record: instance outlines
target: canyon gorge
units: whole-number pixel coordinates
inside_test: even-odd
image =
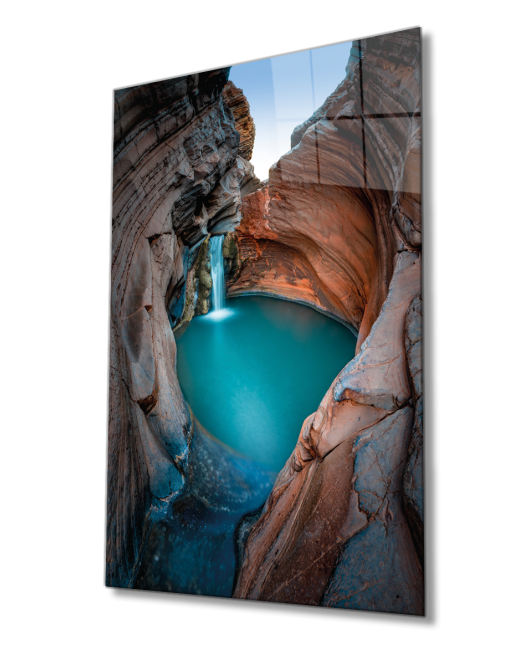
[[[111,290],[106,585],[418,615],[424,615],[424,585],[421,160],[421,34],[418,28],[352,42],[343,80],[314,114],[292,132],[290,150],[271,165],[268,180],[257,179],[251,162],[256,129],[245,93],[230,81],[230,67],[115,91]],[[265,295],[306,305],[346,325],[357,334],[356,352],[332,382],[315,412],[306,414],[289,458],[278,475],[218,442],[195,418],[181,390],[176,370],[176,335],[210,310],[212,302],[211,239],[221,237],[228,298]]]

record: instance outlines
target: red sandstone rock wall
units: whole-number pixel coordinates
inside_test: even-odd
[[[293,133],[293,150],[271,167],[267,186],[243,200],[243,219],[238,231],[244,248],[253,246],[245,236],[251,236],[260,247],[265,239],[273,239],[284,247],[287,256],[294,252],[310,265],[320,281],[320,290],[325,299],[320,306],[354,325],[359,331],[359,346],[367,336],[387,295],[397,251],[416,249],[421,243],[420,190],[419,170],[420,133],[419,37],[409,31],[365,41],[362,74],[357,66],[319,110]],[[276,290],[287,297],[280,269],[277,285],[271,285],[270,262],[258,253],[250,254],[241,278],[231,286],[231,294]],[[305,275],[301,281],[300,299],[305,300]],[[276,264],[281,262],[278,248]],[[265,273],[263,285],[258,277]],[[289,294],[295,290],[291,282]]]
[[[355,44],[345,79],[322,107],[292,134],[293,149],[272,167],[268,184],[260,189],[247,158],[250,130],[240,131],[226,99],[237,102],[232,107],[248,113],[235,90],[225,95],[227,72],[218,70],[116,92],[111,315],[107,568],[107,583],[126,587],[135,577],[153,517],[162,512],[187,481],[190,446],[195,439],[193,423],[175,374],[175,345],[166,311],[184,277],[186,259],[209,232],[224,233],[240,221],[238,236],[243,267],[230,289],[232,293],[264,292],[305,301],[347,321],[360,330],[358,352],[333,383],[315,414],[308,415],[289,461],[281,473],[260,516],[245,541],[235,596],[418,614],[423,613],[423,525],[421,344],[420,33],[414,30],[362,41],[362,66],[356,65]]]
[[[230,287],[230,294],[265,291],[308,302],[348,322],[359,330],[376,279],[378,268],[377,238],[373,222],[366,208],[347,187],[299,182],[284,182],[279,176],[279,169],[296,168],[289,154],[280,160],[275,169],[271,169],[269,185],[242,200],[243,222],[237,229],[246,262],[239,280]],[[306,155],[302,149],[298,155],[302,168],[314,157],[311,147]],[[272,250],[275,254],[273,271],[269,255]],[[336,154],[329,156],[341,167]],[[308,281],[312,283],[312,293],[308,295]],[[291,269],[287,264],[297,265],[297,269]]]
[[[354,42],[347,77],[321,108],[292,134],[293,149],[270,169],[268,185],[243,199],[243,218],[238,230],[241,252],[246,261],[239,279],[231,285],[230,293],[267,292],[312,303],[354,325],[360,331],[356,357],[344,368],[326,394],[317,412],[307,417],[292,455],[280,474],[265,507],[246,540],[243,562],[235,591],[236,597],[317,604],[423,615],[423,515],[421,341],[420,30],[416,29],[361,41],[362,61],[356,65],[359,44]]]

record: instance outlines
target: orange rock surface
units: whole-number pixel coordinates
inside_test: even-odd
[[[235,593],[238,597],[423,614],[423,535],[421,341],[421,298],[420,31],[416,29],[354,42],[345,80],[310,119],[293,131],[292,149],[270,169],[268,184],[243,199],[242,221],[237,230],[244,267],[238,279],[230,287],[230,294],[268,293],[308,303],[343,320],[359,330],[357,353],[328,390],[316,413],[307,417],[291,457],[280,474],[261,515],[249,533]]]
[[[227,70],[216,70],[115,92],[115,124],[112,256],[107,559],[107,583],[113,586],[134,585],[141,567],[145,587],[173,588],[172,575],[180,570],[178,553],[172,552],[173,570],[156,567],[144,552],[155,552],[165,529],[150,531],[154,518],[171,523],[171,510],[185,487],[210,506],[211,496],[224,481],[222,511],[245,496],[245,511],[253,513],[269,493],[268,479],[262,478],[256,493],[225,450],[196,427],[174,371],[176,349],[170,323],[173,305],[184,291],[194,309],[194,291],[187,269],[208,234],[236,230],[239,256],[235,248],[230,294],[263,293],[305,302],[359,330],[357,353],[331,385],[316,412],[307,416],[288,461],[254,524],[247,521],[239,536],[240,565],[234,594],[239,597],[417,614],[423,614],[423,434],[421,255],[421,112],[420,31],[415,29],[354,42],[345,79],[318,110],[292,133],[292,149],[271,167],[268,182],[259,186],[250,163],[254,132],[249,108],[242,92],[227,81]]]

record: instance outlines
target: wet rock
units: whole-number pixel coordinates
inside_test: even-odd
[[[176,347],[171,327],[177,318],[189,320],[196,310],[203,311],[210,285],[206,261],[198,263],[189,250],[200,245],[207,235],[210,219],[207,198],[234,167],[230,181],[234,196],[241,179],[246,187],[253,175],[238,156],[240,139],[233,116],[222,95],[229,70],[221,69],[116,91],[115,114],[111,298],[111,329],[107,518],[107,585],[127,586],[135,575],[151,517],[184,491],[190,474],[189,447],[192,440],[192,419],[175,374]]]
[[[236,529],[243,517],[261,507],[272,487],[274,475],[263,467],[235,454],[212,439],[197,423],[190,446],[190,479],[185,491],[171,499],[167,506],[152,510],[147,521],[144,545],[131,586],[142,589],[230,597],[233,589],[237,559],[235,540]]]
[[[209,244],[209,235],[202,243],[199,252],[195,269],[197,276],[198,287],[196,309],[196,314],[206,314],[209,310],[209,299],[213,284],[211,275],[211,271],[208,260]]]
[[[231,280],[235,280],[238,278],[242,268],[242,262],[240,256],[240,252],[238,238],[236,232],[229,232],[224,236],[222,251],[223,257],[225,261],[227,281]]]

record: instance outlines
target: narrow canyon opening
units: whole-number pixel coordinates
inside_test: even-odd
[[[421,345],[421,231],[420,140],[421,132],[420,33],[415,29],[350,43],[340,77],[290,134],[290,145],[278,153],[265,181],[255,175],[252,159],[256,130],[244,92],[230,81],[230,67],[116,91],[110,373],[107,581],[109,585],[421,614],[423,610],[423,487]]]

